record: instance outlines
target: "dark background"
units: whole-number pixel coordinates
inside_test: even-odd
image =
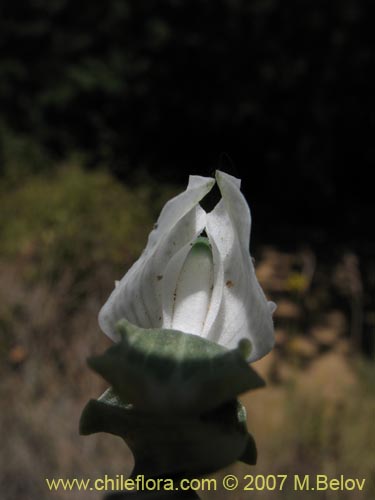
[[[185,184],[188,173],[210,175],[215,168],[222,168],[242,178],[244,191],[251,205],[255,222],[254,238],[289,245],[303,241],[327,249],[348,245],[364,255],[373,252],[373,231],[366,221],[374,205],[372,183],[367,172],[375,163],[374,120],[374,58],[372,0],[199,0],[109,0],[102,2],[87,0],[18,0],[2,3],[0,9],[0,118],[2,170],[13,150],[34,160],[34,169],[52,168],[56,161],[78,152],[88,168],[105,165],[125,182],[137,182],[145,172],[162,181]]]

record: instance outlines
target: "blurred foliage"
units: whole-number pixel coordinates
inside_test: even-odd
[[[46,477],[97,477],[127,473],[132,467],[132,457],[107,436],[76,439],[79,416],[88,397],[96,398],[106,387],[86,368],[86,358],[108,346],[107,339],[98,330],[97,313],[113,288],[113,280],[122,276],[144,247],[147,236],[164,202],[175,193],[175,189],[145,178],[137,184],[121,184],[103,169],[89,172],[77,167],[78,160],[49,170],[47,160],[26,134],[7,138],[9,160],[0,183],[0,399],[5,402],[0,413],[0,428],[4,429],[0,459],[0,489],[4,500],[19,498],[46,500],[51,497],[42,479]],[[364,499],[374,499],[372,479],[374,449],[373,417],[375,408],[374,365],[357,359],[352,350],[343,352],[337,342],[314,354],[310,362],[297,370],[292,363],[280,364],[283,384],[276,385],[270,379],[267,389],[246,395],[250,429],[258,436],[259,450],[258,474],[300,473],[341,475],[368,478]],[[258,263],[257,270],[269,284],[273,283],[279,296],[279,313],[282,309],[280,293],[294,300],[302,313],[296,320],[300,331],[310,334],[302,302],[308,286],[307,298],[312,302],[307,309],[322,312],[336,304],[330,282],[333,269],[318,270],[317,277],[308,267],[314,267],[315,256],[278,254],[272,249]],[[265,377],[274,370],[275,356],[262,359],[256,368]],[[358,493],[354,491],[344,495],[345,500],[353,500]],[[211,498],[226,498],[224,492],[216,491]],[[316,492],[303,492],[303,499],[313,498]],[[285,492],[274,491],[275,498],[285,498]],[[267,261],[272,273],[261,267],[263,260]],[[56,499],[65,497],[64,492],[56,493]],[[242,477],[250,471],[243,469]],[[246,498],[245,491],[238,499]],[[364,268],[371,275],[371,268]]]
[[[50,157],[45,149],[33,139],[31,135],[16,133],[12,132],[6,125],[0,123],[0,154],[1,156],[0,167],[2,175],[2,183],[12,184],[13,185],[23,182],[26,177],[35,173],[42,173],[53,167]]]
[[[0,186],[1,206],[0,231],[0,259],[26,259],[29,263],[27,270],[30,279],[45,278],[52,282],[57,280],[68,270],[77,279],[92,273],[99,264],[112,265],[123,271],[141,252],[145,243],[147,234],[151,228],[165,199],[170,196],[173,190],[158,187],[150,181],[137,187],[129,188],[118,183],[109,174],[102,171],[91,173],[75,167],[63,167],[54,173],[27,177],[14,186],[6,178]]]
[[[289,2],[274,0],[161,0],[109,0],[105,2],[62,0],[20,0],[16,2],[3,2],[0,8],[0,121],[17,136],[30,135],[49,152],[62,157],[74,150],[83,151],[91,163],[105,162],[121,176],[131,175],[135,167],[143,167],[179,181],[194,169],[215,168],[219,151],[226,151],[239,165],[257,165],[252,170],[253,184],[258,187],[251,194],[259,199],[267,195],[293,206],[288,216],[298,218],[297,203],[315,208],[304,213],[304,224],[320,210],[333,209],[332,201],[348,203],[348,194],[363,202],[363,191],[372,194],[365,179],[358,173],[355,184],[342,166],[349,163],[362,168],[373,164],[375,157],[372,126],[374,57],[371,16],[367,15],[372,1],[342,0],[296,0]],[[347,217],[355,217],[350,209]]]

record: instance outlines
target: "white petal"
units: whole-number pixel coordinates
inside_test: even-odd
[[[223,294],[224,274],[224,268],[218,248],[214,240],[210,240],[211,245],[213,258],[213,288],[209,305],[206,319],[202,333],[202,337],[208,338],[217,316],[220,309]]]
[[[174,312],[175,300],[175,296],[177,281],[184,263],[192,247],[193,242],[191,241],[179,250],[171,259],[168,263],[163,276],[162,295],[162,307],[163,311],[162,322],[162,327],[168,329],[172,329],[172,324]]]
[[[207,226],[206,231],[212,245],[216,244],[221,260],[214,262],[214,266],[223,266],[223,285],[221,304],[212,327],[206,337],[231,349],[236,347],[240,338],[248,338],[252,344],[252,350],[248,361],[255,361],[269,352],[274,343],[272,315],[264,294],[257,280],[249,250],[251,220],[249,208],[245,199],[239,190],[240,180],[218,171],[217,176],[218,185],[222,195],[222,199],[211,213],[207,214]]]
[[[196,241],[186,257],[180,272],[178,276],[172,301],[174,302],[173,314],[171,328],[185,332],[200,335],[204,327],[211,298],[213,285],[213,263],[212,252],[207,239],[200,239]]]
[[[268,305],[270,313],[272,314],[276,311],[277,307],[276,303],[275,303],[272,301],[268,301]]]
[[[215,179],[196,176],[191,176],[186,190],[166,203],[162,210],[158,220],[149,236],[146,247],[142,254],[121,280],[99,313],[99,324],[103,331],[114,340],[118,340],[114,326],[120,319],[125,318],[136,325],[146,328],[154,328],[162,325],[162,298],[163,278],[167,265],[174,255],[191,242],[195,240],[205,227],[206,213],[197,203],[207,194],[215,183]]]

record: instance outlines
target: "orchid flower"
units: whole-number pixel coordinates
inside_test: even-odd
[[[250,340],[252,348],[248,360],[252,362],[266,355],[273,348],[274,338],[272,315],[276,305],[267,300],[257,280],[249,249],[251,219],[249,207],[240,190],[241,180],[217,170],[216,179],[198,176],[191,176],[186,190],[167,202],[149,236],[146,247],[139,258],[119,282],[99,313],[99,323],[102,329],[112,340],[117,341],[116,323],[123,318],[133,324],[143,328],[158,328],[171,329],[197,335],[230,349],[236,348],[242,338]],[[222,198],[212,211],[208,213],[198,204],[212,188],[216,181]]]

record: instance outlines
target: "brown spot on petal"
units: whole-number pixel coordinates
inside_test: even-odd
[[[226,283],[226,285],[228,288],[232,288],[234,285],[234,283],[230,280],[229,279]]]

